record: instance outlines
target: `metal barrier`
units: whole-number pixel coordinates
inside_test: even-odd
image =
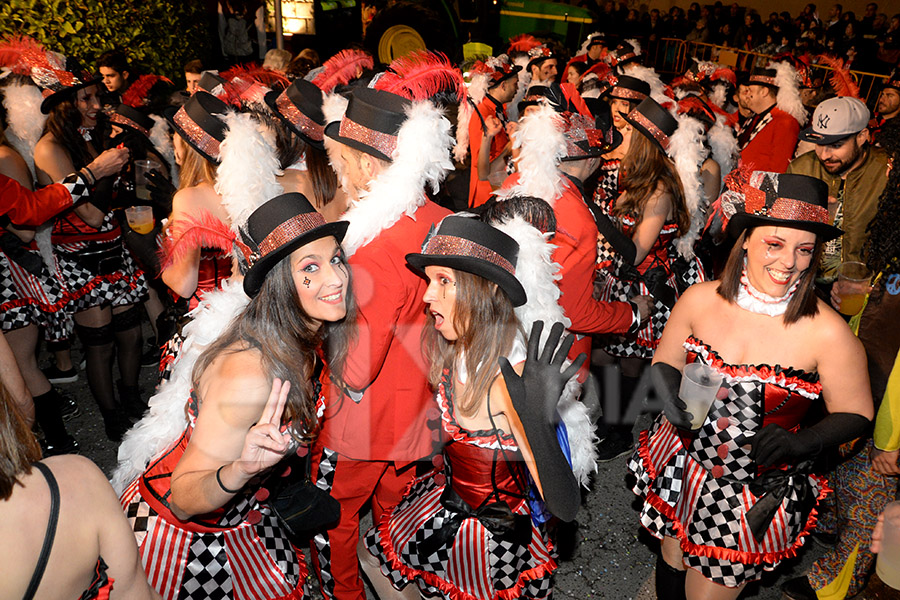
[[[662,74],[682,75],[689,69],[691,57],[695,57],[699,60],[715,62],[733,69],[737,72],[748,72],[755,66],[765,66],[773,56],[725,46],[698,42],[690,42],[675,38],[664,38],[655,42],[649,42],[647,54],[650,65]],[[880,84],[888,79],[888,75],[856,71],[849,71],[852,77],[859,87],[860,98],[868,104],[881,90]],[[813,79],[830,77],[833,69],[825,65],[815,64],[810,67],[810,74]]]

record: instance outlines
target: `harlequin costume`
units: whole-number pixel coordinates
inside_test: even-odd
[[[326,98],[323,106],[329,123],[325,129],[325,145],[333,164],[340,165],[342,144],[389,163],[343,216],[351,223],[343,245],[353,272],[358,312],[358,338],[349,351],[343,374],[346,389],[327,385],[327,407],[313,455],[313,474],[317,484],[341,503],[341,519],[337,526],[314,537],[313,559],[325,598],[366,599],[355,551],[359,540],[359,511],[371,497],[374,518],[399,501],[403,490],[415,475],[415,462],[432,453],[432,439],[426,423],[426,408],[430,395],[420,337],[425,323],[424,280],[405,266],[404,255],[417,249],[431,227],[450,212],[427,200],[422,185],[436,185],[452,166],[450,124],[428,99],[437,91],[436,82],[418,78],[410,84],[403,76],[408,70],[427,65],[428,72],[448,76],[438,86],[454,81],[451,93],[463,100],[462,74],[434,55],[418,53],[395,62],[371,89],[356,89],[345,104],[339,97]]]

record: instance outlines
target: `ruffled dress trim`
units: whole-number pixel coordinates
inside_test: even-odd
[[[510,451],[518,451],[519,447],[512,435],[505,432],[495,432],[491,430],[480,430],[470,431],[459,426],[453,414],[452,393],[448,393],[448,386],[451,376],[450,369],[444,369],[436,397],[440,410],[444,430],[452,440],[459,442],[473,444],[480,447],[490,449],[502,449]]]

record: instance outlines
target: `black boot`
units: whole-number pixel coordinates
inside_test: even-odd
[[[686,570],[679,570],[667,564],[660,554],[657,558],[655,581],[656,579],[656,592],[658,600],[686,600],[685,584],[686,576]]]
[[[120,442],[127,431],[131,428],[131,424],[120,408],[110,410],[101,408],[100,411],[104,421],[104,426],[107,437],[111,441]]]
[[[62,399],[52,387],[49,392],[33,397],[36,420],[44,434],[43,452],[45,456],[73,453],[78,452],[78,444],[67,431],[60,411]]]
[[[136,420],[141,419],[148,407],[146,403],[141,397],[139,386],[126,386],[120,379],[117,383],[119,394],[120,403],[127,417]]]

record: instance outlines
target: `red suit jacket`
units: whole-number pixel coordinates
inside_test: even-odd
[[[33,192],[22,186],[16,181],[0,173],[0,215],[7,216],[12,224],[27,227],[36,227],[46,222],[60,212],[71,207],[73,203],[71,194],[63,184],[54,184]]]
[[[471,115],[469,123],[469,145],[471,162],[468,206],[473,208],[484,204],[489,198],[492,192],[490,181],[479,181],[477,163],[482,142],[483,130],[483,120],[488,116],[497,114],[498,109],[502,112],[504,108],[487,95],[476,107],[476,111]],[[508,135],[504,129],[491,139],[491,148],[489,156],[492,161],[498,157],[509,141]]]
[[[594,300],[592,296],[595,272],[597,265],[597,242],[599,234],[593,216],[584,201],[580,190],[568,178],[563,177],[563,194],[552,204],[557,221],[557,233],[550,242],[557,247],[552,254],[552,260],[560,265],[561,278],[557,283],[561,292],[560,305],[571,322],[570,331],[580,334],[626,333],[631,326],[633,317],[631,306],[628,302],[605,302]],[[569,355],[572,359],[582,352],[590,353],[591,338],[587,335],[575,342]],[[509,176],[502,187],[506,189],[517,184],[519,177],[518,173]]]
[[[328,405],[324,415],[320,439],[324,445],[350,458],[360,460],[388,460],[405,464],[427,456],[432,450],[432,442],[425,415],[434,395],[427,381],[427,364],[422,351],[422,335],[426,322],[425,304],[422,299],[427,285],[425,277],[409,267],[405,259],[406,254],[421,251],[422,244],[432,226],[451,212],[429,201],[415,212],[414,217],[405,216],[366,245],[358,249],[349,259],[353,277],[354,295],[358,304],[357,337],[348,354],[343,379],[351,389],[364,391],[359,404],[332,385],[327,386]]]
[[[784,173],[792,158],[797,145],[800,126],[796,119],[789,114],[773,106],[769,114],[770,118],[766,124],[753,133],[741,150],[741,158],[743,165],[748,166],[754,170],[770,171],[780,173]],[[752,120],[748,126],[752,126],[756,120]]]

